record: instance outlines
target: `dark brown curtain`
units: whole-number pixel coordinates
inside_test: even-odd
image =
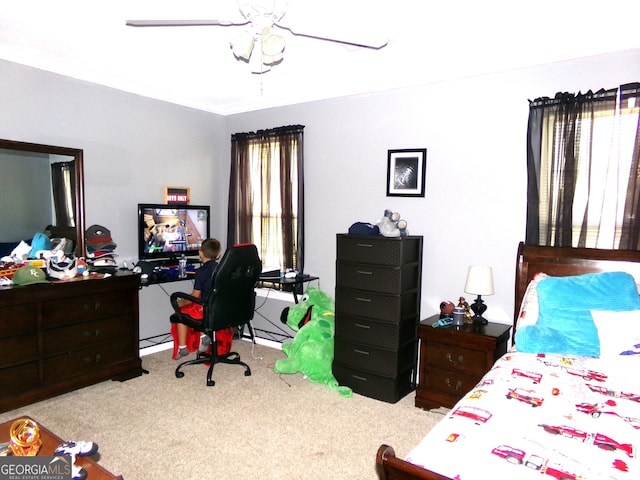
[[[557,93],[554,98],[543,97],[530,102],[527,141],[527,161],[528,175],[526,244],[572,247],[587,247],[587,235],[597,236],[599,226],[587,222],[588,212],[603,207],[588,194],[586,207],[575,208],[576,189],[580,164],[587,176],[579,181],[586,182],[589,194],[595,172],[602,172],[602,162],[611,162],[610,158],[594,153],[594,126],[598,117],[619,115],[620,109],[640,105],[638,94],[640,84],[636,83],[614,89],[575,94],[569,93]],[[638,181],[640,177],[638,162],[638,134],[636,129],[636,136],[625,207],[625,220],[621,228],[622,234],[618,249],[638,249],[638,225],[635,221],[639,200]],[[617,141],[616,130],[612,128],[610,142]],[[611,169],[618,167],[612,162]],[[545,168],[544,158],[548,160]]]
[[[252,223],[254,219],[254,202],[260,202],[261,228],[262,236],[273,234],[273,219],[276,214],[270,207],[270,200],[272,193],[269,189],[271,184],[270,180],[274,167],[279,169],[280,185],[280,210],[277,215],[280,219],[280,226],[282,238],[282,251],[281,266],[294,269],[300,272],[304,272],[304,185],[303,162],[303,125],[294,125],[247,133],[238,133],[231,136],[231,165],[229,195],[229,207],[227,237],[229,244],[249,242],[256,244],[260,250],[262,239],[252,238]],[[259,172],[261,187],[260,198],[256,198],[251,183],[251,168]],[[250,151],[259,148],[259,165],[252,165]]]
[[[620,249],[635,250],[640,250],[640,115],[636,121],[635,138],[630,174],[630,183],[627,192],[623,224],[620,245]],[[635,83],[621,86],[621,103],[629,102],[636,105],[636,107],[640,107],[640,83]]]
[[[75,214],[76,210],[75,205],[75,193],[76,189],[75,182],[76,178],[74,162],[58,162],[51,165],[52,186],[55,215],[55,226],[60,227],[75,227],[76,223]]]

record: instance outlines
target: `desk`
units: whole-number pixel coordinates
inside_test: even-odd
[[[117,476],[109,472],[89,457],[81,457],[77,456],[75,464],[85,469],[89,480],[122,480],[122,476]],[[39,427],[42,445],[37,456],[53,456],[55,450],[63,441],[62,439],[50,431],[41,424],[36,421]],[[0,424],[0,443],[10,442],[10,438],[9,429],[17,418]],[[19,417],[22,418],[30,418],[28,417]]]
[[[282,277],[275,278],[273,277],[259,277],[259,283],[264,286],[265,283],[272,284],[276,289],[276,285],[280,289],[292,292],[296,304],[299,303],[298,297],[298,293],[302,293],[302,288],[305,283],[317,280],[320,278],[316,276],[298,276],[290,278]]]

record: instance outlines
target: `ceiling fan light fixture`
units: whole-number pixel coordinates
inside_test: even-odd
[[[230,42],[233,53],[235,57],[248,61],[250,58],[255,44],[255,40],[253,36],[248,32],[243,32]]]
[[[285,40],[282,36],[274,34],[272,28],[265,28],[261,34],[261,45],[263,56],[271,57],[275,59],[274,61],[278,61],[282,60],[282,56],[285,46]]]

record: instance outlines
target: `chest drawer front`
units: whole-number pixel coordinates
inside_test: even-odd
[[[335,363],[333,365],[333,373],[339,384],[349,386],[355,392],[371,398],[391,403],[395,403],[415,388],[412,382],[412,370],[410,369],[403,371],[392,377],[378,375]]]
[[[37,327],[38,311],[37,304],[20,304],[16,305],[2,306],[2,317],[0,320],[0,337],[15,335],[36,331]]]
[[[398,324],[376,321],[366,318],[351,317],[344,315],[337,315],[335,325],[335,337],[341,340],[365,344],[390,349],[397,349],[408,341],[416,338],[416,323],[412,320],[401,322]]]
[[[339,363],[382,375],[395,376],[398,371],[412,366],[415,362],[415,343],[411,342],[397,350],[387,350],[357,343],[345,342],[335,338],[335,343],[334,360]]]
[[[129,291],[121,290],[110,291],[77,297],[63,298],[48,301],[43,304],[43,311],[47,311],[45,327],[73,323],[79,321],[96,319],[114,315],[120,313],[131,311],[131,295]]]
[[[43,333],[43,346],[45,355],[51,355],[81,349],[93,345],[97,345],[117,339],[126,338],[131,338],[133,333],[133,321],[125,316],[117,316],[98,321],[86,322],[71,325],[58,328],[45,330]]]
[[[337,262],[336,269],[336,282],[338,286],[357,289],[384,293],[399,294],[406,290],[417,288],[418,284],[419,267],[417,263],[408,265],[395,267],[360,264],[341,262]]]
[[[337,259],[350,262],[392,266],[412,262],[416,262],[420,259],[421,251],[421,237],[410,237],[398,238],[339,235],[337,237]]]
[[[429,342],[426,346],[426,363],[447,370],[451,369],[460,371],[477,376],[481,376],[487,371],[486,360],[486,353],[481,351],[433,342]]]
[[[388,321],[391,322],[398,322],[403,319],[414,318],[417,316],[417,292],[414,291],[405,293],[401,296],[396,295],[382,294],[358,290],[346,289],[339,287],[336,290],[335,308],[337,313]]]

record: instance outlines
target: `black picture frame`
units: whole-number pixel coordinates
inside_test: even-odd
[[[425,197],[426,161],[427,148],[420,148],[418,149],[401,149],[388,151],[387,176],[387,185],[386,194],[389,198],[391,196],[408,197]]]

